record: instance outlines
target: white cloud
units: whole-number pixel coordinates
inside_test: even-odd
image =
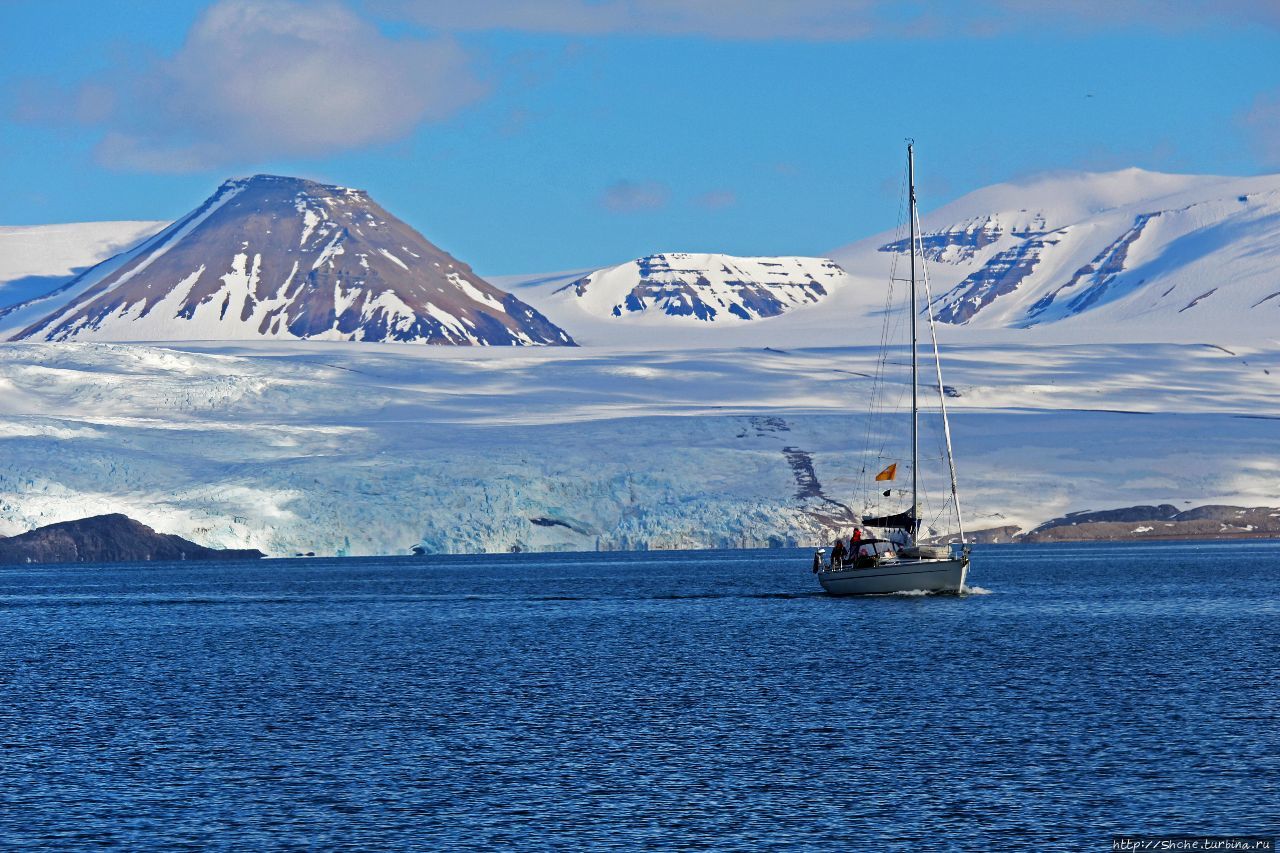
[[[105,130],[96,155],[107,166],[131,170],[184,172],[291,156],[315,156],[403,138],[422,122],[445,119],[486,93],[461,48],[449,38],[391,38],[335,0],[313,3],[290,0],[219,0],[201,15],[176,53],[116,78],[113,92],[104,94],[102,82],[87,85],[68,99],[67,111],[82,122]]]
[[[897,36],[987,35],[1050,26],[1089,31],[1133,26],[1164,30],[1198,28],[1214,23],[1243,26],[1254,23],[1280,27],[1280,5],[1273,0],[1096,0],[988,0],[920,2],[897,0],[536,0],[468,0],[368,0],[390,15],[409,18],[423,25],[443,31],[502,30],[584,36],[618,34],[688,36],[727,39],[846,41],[880,35]]]
[[[754,39],[759,38],[837,39],[860,38],[870,34],[870,16],[882,0],[537,0],[473,0],[464,4],[449,0],[381,0],[375,5],[392,15],[410,18],[421,24],[444,31],[504,30],[575,35],[601,35],[623,33]]]
[[[655,182],[635,182],[627,180],[620,180],[606,188],[600,199],[601,204],[611,212],[626,213],[658,210],[666,206],[670,197],[670,190],[666,185]]]
[[[1062,27],[1079,32],[1124,28],[1163,31],[1201,30],[1216,25],[1243,28],[1258,24],[1280,28],[1280,5],[1273,0],[1108,0],[1061,0],[1055,3],[1046,3],[1041,0],[986,0],[996,14],[987,15],[989,25],[995,24],[997,32],[1016,28],[1016,22],[1022,21],[1039,26]],[[1004,25],[999,25],[1002,16]]]

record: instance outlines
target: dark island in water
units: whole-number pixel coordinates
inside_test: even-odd
[[[1172,504],[1123,507],[1115,509],[1077,511],[1045,522],[1030,531],[1022,532],[1020,527],[1012,525],[972,531],[970,541],[982,543],[1029,543],[1085,541],[1186,540],[1261,539],[1280,538],[1280,507],[1246,507],[1226,505],[1208,505],[1182,510]]]
[[[203,546],[176,535],[158,533],[150,527],[119,513],[115,513],[47,525],[19,535],[0,539],[0,564],[93,562],[98,563],[117,562],[256,559],[266,556],[258,549],[216,549]]]

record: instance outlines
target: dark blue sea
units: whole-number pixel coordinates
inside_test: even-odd
[[[1280,542],[1218,544],[993,546],[975,548],[971,595],[836,599],[817,593],[807,551],[768,551],[269,561],[257,563],[12,567],[0,569],[0,846],[6,849],[445,850],[451,849],[978,850],[1109,850],[1112,833],[1280,833]]]

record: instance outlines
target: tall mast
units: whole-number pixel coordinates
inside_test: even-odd
[[[908,155],[909,210],[910,222],[910,267],[911,361],[912,391],[911,436],[912,499],[911,512],[911,533],[914,541],[918,533],[918,349],[916,296],[916,250],[917,246],[916,197],[914,178],[914,166],[913,141],[908,141],[907,151]]]
[[[928,321],[933,353],[939,401],[939,406],[950,478],[951,496],[954,507],[961,546],[966,548],[963,520],[960,505],[954,456],[936,332],[928,274],[926,269],[923,278],[925,309]],[[913,144],[909,142],[908,146],[912,248],[911,260],[913,299],[913,315],[912,319],[913,341],[913,493],[916,485],[915,462],[917,453],[916,436],[916,379],[918,367],[916,340],[916,317],[914,296],[916,283],[915,268],[916,239],[921,239],[921,256],[923,261],[922,238],[918,237],[920,230],[914,188],[913,165]],[[917,499],[913,496],[913,505]]]

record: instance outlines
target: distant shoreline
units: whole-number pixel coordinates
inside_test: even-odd
[[[579,558],[593,556],[604,558],[628,559],[643,553],[710,553],[754,552],[763,553],[794,551],[810,554],[817,546],[789,546],[773,548],[652,549],[623,551],[542,551],[467,553],[389,554],[299,557],[294,555],[260,558],[249,556],[226,556],[219,558],[218,562],[242,562],[262,565],[271,563],[317,561],[328,563],[335,561],[393,561],[411,564],[440,559],[447,560],[462,559],[483,560],[515,557],[527,560],[559,556]],[[1193,542],[1226,544],[1240,541],[1263,542],[1280,542],[1279,536],[1188,537],[1166,537],[1141,540],[1077,540],[977,542],[969,543],[983,547],[1025,546],[1134,544],[1142,540],[1157,545]],[[194,569],[209,566],[207,561],[184,559],[164,559],[106,560],[98,561],[80,559],[57,562],[0,563],[0,573],[34,569],[45,570],[62,566],[79,569],[89,566],[121,566],[142,567],[189,565]]]
[[[995,541],[983,541],[966,537],[969,544],[990,544],[1037,545],[1070,544],[1106,542],[1125,543],[1142,542],[1217,541],[1260,540],[1280,540],[1280,533],[1260,533],[1245,532],[1241,533],[1225,533],[1213,535],[1189,534],[1165,534],[1158,536],[1106,537],[1048,538],[1018,538]]]

